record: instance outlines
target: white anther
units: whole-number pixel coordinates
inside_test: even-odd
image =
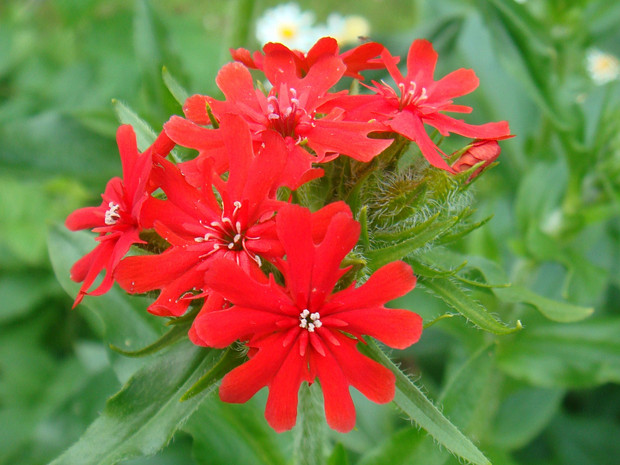
[[[299,100],[296,98],[291,98],[290,100],[292,104],[296,105],[297,107],[300,103]]]
[[[108,203],[109,209],[105,213],[104,217],[104,221],[106,225],[115,225],[120,218],[120,215],[118,211],[120,207],[118,203],[110,202]]]
[[[304,329],[307,328],[308,322],[307,324],[307,320],[303,319],[301,320],[300,321],[299,327],[304,328]]]
[[[233,243],[237,243],[241,239],[241,235],[240,234],[236,234],[233,239]]]
[[[322,322],[319,320],[315,321],[314,321],[313,325],[317,328],[318,328],[322,326]]]
[[[292,97],[296,97],[297,95],[296,89],[294,88],[290,88],[289,90],[290,94]]]
[[[234,248],[235,244],[232,242],[230,243],[229,243],[227,247],[228,247],[228,249],[232,250]]]
[[[280,119],[280,115],[274,113],[270,113],[268,116],[268,119],[271,120],[275,120]]]
[[[319,319],[320,318],[320,314],[317,312],[315,313],[311,313],[310,316],[311,320],[314,321]]]
[[[311,323],[309,325],[308,323],[308,328],[307,328],[309,332],[314,332],[315,328],[315,324]]]
[[[302,318],[306,318],[306,317],[311,314],[310,313],[308,309],[304,309],[300,314],[300,315]]]

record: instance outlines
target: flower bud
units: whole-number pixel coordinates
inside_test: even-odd
[[[451,167],[458,173],[465,171],[482,162],[484,162],[471,176],[469,180],[471,180],[480,174],[481,171],[497,159],[501,151],[500,147],[497,140],[475,140],[469,147]]]

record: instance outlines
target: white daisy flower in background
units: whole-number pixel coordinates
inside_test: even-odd
[[[596,85],[603,85],[609,82],[617,79],[620,75],[620,62],[618,57],[595,48],[591,48],[586,53],[586,65],[588,73]]]
[[[298,5],[294,3],[286,3],[267,10],[264,13],[256,22],[256,38],[263,45],[269,42],[278,42],[283,44],[292,49],[307,51],[316,41],[320,37],[320,33],[319,29],[314,27],[315,16],[312,12],[306,11],[302,11]]]
[[[333,13],[328,16],[325,28],[325,35],[333,37],[337,40],[340,45],[356,44],[359,40],[359,38],[368,36],[370,32],[370,24],[364,17],[357,15],[344,16],[337,13]]]
[[[334,37],[340,45],[354,44],[358,42],[358,38],[366,36],[370,33],[370,23],[364,18],[357,15],[344,16],[335,12],[329,15],[325,24],[315,25],[315,14],[309,11],[303,11],[296,3],[286,3],[267,10],[263,14],[256,22],[256,38],[263,45],[269,42],[279,42],[292,49],[303,51],[309,50],[319,38],[327,36]]]

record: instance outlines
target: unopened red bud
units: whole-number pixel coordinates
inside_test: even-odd
[[[469,148],[451,167],[457,172],[463,172],[482,162],[485,162],[471,175],[470,180],[479,175],[481,171],[497,159],[501,151],[501,148],[496,140],[477,140],[472,143]]]

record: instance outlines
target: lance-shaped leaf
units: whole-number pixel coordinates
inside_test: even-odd
[[[367,338],[367,345],[360,344],[360,351],[381,363],[393,371],[396,376],[396,392],[394,400],[395,404],[413,420],[424,429],[438,442],[451,452],[465,460],[476,465],[490,465],[489,461],[479,449],[452,423],[446,418],[413,382],[404,374],[376,344],[373,340]]]
[[[112,100],[117,117],[122,124],[128,124],[132,126],[136,135],[137,144],[140,151],[142,152],[149,148],[156,139],[157,138],[157,134],[153,128],[144,120],[137,115],[132,109],[123,103],[115,99]],[[178,162],[182,159],[176,149],[172,149],[170,155],[173,161]]]
[[[513,285],[509,287],[493,289],[493,292],[503,301],[509,303],[526,303],[532,305],[542,314],[547,318],[553,321],[568,323],[583,320],[592,314],[594,309],[590,307],[585,307],[555,300],[542,296],[520,285]],[[502,269],[496,264],[481,257],[470,257],[468,260],[468,265],[480,271],[488,281],[499,282],[506,282],[507,278]]]
[[[154,454],[168,443],[174,433],[194,411],[209,392],[215,388],[216,382],[212,383],[211,389],[204,391],[188,401],[180,402],[181,397],[200,377],[204,372],[208,372],[213,365],[217,364],[221,356],[221,351],[196,347],[187,340],[173,346],[165,352],[156,357],[136,373],[116,395],[109,399],[100,417],[95,420],[80,439],[62,455],[52,462],[51,465],[112,465],[129,458]]]
[[[185,88],[174,78],[168,69],[164,66],[162,69],[162,76],[164,83],[172,95],[178,103],[182,106],[185,102],[189,96],[189,94]]]
[[[464,430],[474,434],[478,432],[480,425],[489,413],[489,398],[496,386],[491,382],[493,373],[494,356],[492,348],[487,345],[482,347],[461,363],[449,378],[438,400],[442,407],[442,411],[457,425]],[[368,452],[357,465],[407,465],[411,464],[442,465],[452,456],[444,449],[437,446],[431,437],[414,427],[410,427],[400,431],[378,447]]]
[[[369,269],[374,271],[386,264],[403,258],[433,241],[447,231],[455,224],[459,221],[459,217],[454,217],[444,220],[436,220],[438,216],[433,216],[421,225],[417,225],[407,230],[394,233],[385,233],[381,234],[381,240],[393,240],[397,242],[392,245],[372,250],[366,253],[366,256]]]
[[[428,289],[431,293],[440,298],[447,304],[481,329],[498,335],[509,334],[522,329],[521,321],[517,321],[516,325],[512,328],[508,326],[489,313],[484,307],[477,302],[458,285],[450,279],[431,279],[425,278],[418,281],[424,288]]]

